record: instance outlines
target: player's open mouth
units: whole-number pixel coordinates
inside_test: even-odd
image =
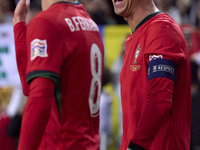
[[[115,5],[116,4],[121,3],[125,0],[114,0]]]

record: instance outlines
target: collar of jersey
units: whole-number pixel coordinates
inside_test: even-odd
[[[78,2],[78,0],[74,2],[61,1],[55,3],[53,4],[60,3],[67,3],[77,5],[81,4]]]
[[[152,13],[148,15],[141,21],[140,22],[137,26],[136,26],[134,31],[132,31],[132,34],[134,34],[137,29],[149,20],[155,16],[163,12],[159,10],[159,11]]]

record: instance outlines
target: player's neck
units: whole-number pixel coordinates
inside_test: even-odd
[[[47,9],[53,4],[57,2],[65,1],[66,2],[73,2],[71,3],[78,1],[76,0],[42,0],[42,10],[46,10]]]
[[[65,2],[69,2],[73,3],[77,1],[78,0],[50,0],[52,4],[58,2],[63,2],[61,1]]]
[[[150,4],[144,6],[143,4],[143,6],[139,6],[137,10],[133,14],[126,18],[124,18],[128,23],[132,31],[134,31],[136,27],[144,18],[150,14],[154,13],[155,12],[159,11],[157,7],[156,7],[154,3],[150,3]]]

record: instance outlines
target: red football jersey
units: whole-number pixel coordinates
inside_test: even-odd
[[[189,53],[186,42],[179,26],[166,14],[159,11],[149,15],[140,23],[138,25],[133,33],[129,37],[126,42],[126,49],[124,58],[124,62],[120,76],[121,88],[123,119],[123,136],[120,150],[126,150],[127,148],[140,147],[140,149],[151,150],[190,150],[190,111],[191,101],[190,66]]]
[[[30,83],[35,77],[43,77],[52,79],[56,83],[55,96],[56,103],[54,104],[49,121],[47,125],[45,133],[38,149],[59,150],[76,150],[80,149],[84,150],[99,149],[99,107],[101,88],[101,83],[103,67],[103,46],[98,27],[92,20],[80,3],[59,2],[52,5],[49,9],[38,14],[30,23],[27,30],[27,44],[28,54],[27,77],[27,82]]]
[[[0,114],[0,142],[1,140],[0,145],[0,149],[3,150],[13,150],[17,149],[15,147],[15,140],[14,138],[9,136],[8,133],[8,127],[10,123],[11,119],[5,114],[4,113]]]

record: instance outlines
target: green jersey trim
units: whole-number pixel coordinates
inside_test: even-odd
[[[27,74],[26,79],[27,77],[27,83],[30,84],[30,83],[33,79],[37,77],[41,77],[48,78],[54,81],[55,83],[55,88],[54,95],[58,109],[60,115],[61,117],[61,87],[59,74],[58,76],[56,73],[49,71],[37,70],[39,71],[34,71]]]
[[[155,16],[161,13],[162,13],[162,11],[158,11],[153,13],[152,13],[148,15],[143,19],[139,22],[139,23],[135,28],[133,32],[132,30],[132,34],[134,34],[137,29],[149,20]]]

